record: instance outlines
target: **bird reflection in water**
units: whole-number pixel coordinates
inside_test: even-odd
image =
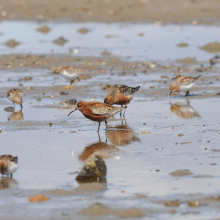
[[[197,111],[191,106],[188,99],[186,99],[186,103],[185,104],[181,103],[173,103],[175,104],[169,103],[171,104],[170,109],[173,112],[179,117],[189,119],[191,119],[195,117],[201,117]]]
[[[0,178],[0,190],[3,189],[17,189],[19,185],[17,181],[14,179],[10,177],[2,177],[4,178]]]
[[[23,120],[23,113],[21,109],[20,111],[16,112],[13,111],[8,117],[8,121],[17,120]]]
[[[121,124],[110,128],[110,129],[107,134],[109,140],[113,145],[118,146],[124,146],[129,144],[133,142],[140,142],[140,140],[135,134],[132,128],[127,125],[126,121],[125,120],[125,124]]]
[[[102,142],[100,136],[98,132],[99,141],[88,145],[88,147],[87,145],[81,155],[78,156],[79,159],[83,161],[87,160],[89,156],[96,152],[97,153],[102,156],[103,159],[105,159],[111,156],[112,153],[118,151],[118,149],[114,147],[114,146],[107,143],[107,138],[105,142]]]

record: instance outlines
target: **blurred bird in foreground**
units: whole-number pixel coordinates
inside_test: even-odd
[[[189,96],[189,93],[190,91],[193,87],[195,85],[195,81],[199,79],[201,76],[201,75],[196,77],[186,76],[179,76],[175,81],[175,82],[171,84],[170,89],[170,94],[171,96],[172,92],[180,92],[182,91],[186,93],[185,96]]]
[[[81,101],[77,103],[77,106],[75,110],[71,111],[68,115],[68,116],[72,113],[77,110],[81,111],[84,116],[89,119],[93,121],[99,122],[98,131],[99,133],[100,123],[100,122],[105,121],[106,126],[106,130],[108,129],[107,124],[107,120],[119,112],[120,112],[126,108],[122,107],[114,107],[110,105],[104,103],[98,102],[89,102]]]
[[[131,87],[124,85],[114,85],[109,89],[108,94],[104,100],[104,103],[112,105],[114,104],[121,105],[122,108],[124,104],[127,108],[127,104],[129,104],[133,97],[133,94],[137,91],[139,90],[140,86],[136,87]],[[124,113],[123,115],[125,115],[125,110]],[[120,116],[122,113],[121,111]]]

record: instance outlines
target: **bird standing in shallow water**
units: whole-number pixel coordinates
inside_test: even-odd
[[[56,72],[61,74],[63,76],[69,80],[70,80],[70,83],[71,85],[74,81],[75,80],[79,77],[79,75],[88,71],[88,70],[75,67],[71,66],[58,66],[56,70]]]
[[[174,83],[171,84],[170,89],[170,94],[171,96],[172,92],[178,92],[182,91],[186,92],[185,96],[189,96],[189,93],[192,88],[194,85],[196,80],[198,80],[201,76],[201,75],[196,77],[186,76],[181,76],[176,79]]]
[[[13,102],[14,106],[15,104],[16,103],[22,107],[20,108],[23,108],[22,104],[23,102],[22,95],[22,91],[18,89],[13,89],[9,91],[8,90],[7,97],[8,99]]]
[[[112,105],[114,104],[121,105],[122,108],[124,104],[125,106],[126,108],[128,103],[129,104],[133,97],[133,94],[137,91],[139,90],[140,86],[136,87],[129,87],[125,85],[114,85],[109,89],[108,94],[104,100],[104,103]],[[125,115],[125,110],[124,113],[123,115]],[[121,111],[120,116],[122,113]]]
[[[106,125],[106,130],[107,128],[107,119],[108,119],[124,109],[126,108],[122,107],[114,107],[110,105],[104,103],[98,102],[89,102],[81,101],[77,103],[77,106],[75,110],[71,111],[68,115],[68,116],[72,113],[77,110],[81,111],[84,116],[89,119],[94,121],[99,122],[98,131],[99,133],[100,123],[100,122],[105,121]]]
[[[17,171],[18,167],[18,157],[14,157],[11,155],[4,155],[0,156],[0,173],[3,175],[1,176],[6,175],[11,175],[12,178],[12,174],[16,171]]]

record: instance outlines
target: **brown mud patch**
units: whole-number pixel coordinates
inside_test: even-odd
[[[203,0],[199,1],[179,0],[138,0],[140,1],[133,0],[129,1],[125,0],[108,0],[110,1],[94,0],[90,1],[84,0],[71,1],[67,0],[58,1],[60,0],[48,1],[39,0],[37,1],[33,0],[25,1],[13,1],[1,0],[1,13],[0,20],[22,19],[23,20],[40,20],[44,21],[61,20],[67,20],[81,22],[89,21],[98,22],[124,22],[126,21],[168,23],[166,22],[179,23],[186,23],[201,24],[199,23],[211,24],[214,22],[218,22],[220,17],[219,12],[220,2],[217,0]]]
[[[95,192],[95,193],[103,191],[107,189],[107,186],[104,184],[93,182],[95,183],[84,183],[79,186],[78,187],[73,189],[72,191],[68,190],[57,189],[55,190],[45,191],[45,193],[46,193],[53,196],[64,196],[81,195],[90,194]]]

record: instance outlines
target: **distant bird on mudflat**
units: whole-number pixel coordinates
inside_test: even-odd
[[[99,131],[100,126],[100,122],[105,121],[106,125],[106,130],[108,129],[107,124],[107,120],[119,112],[120,112],[126,108],[122,107],[114,107],[110,105],[100,102],[89,102],[81,101],[77,103],[77,106],[75,110],[71,111],[68,115],[68,116],[72,113],[77,110],[81,111],[84,116],[89,119],[93,121],[99,122],[98,131]]]
[[[18,167],[18,157],[14,157],[11,155],[3,155],[1,156],[0,157],[0,173],[3,175],[1,176],[6,175],[11,175],[12,178],[12,174],[17,171]]]
[[[71,66],[59,66],[57,67],[55,72],[59,73],[67,79],[70,80],[70,84],[72,84],[75,80],[79,78],[80,74],[87,72],[89,71],[86,69],[79,68]]]
[[[220,63],[220,56],[218,55],[216,55],[216,56],[209,60],[210,64],[210,68],[211,68],[218,63]]]
[[[115,85],[111,87],[110,88],[106,97],[104,100],[104,103],[112,105],[117,104],[117,105],[121,105],[122,108],[123,106],[124,104],[126,108],[128,103],[129,104],[133,97],[133,94],[137,91],[139,90],[140,86],[136,87],[131,87],[124,85]],[[124,114],[125,116],[125,112],[124,110]],[[120,116],[122,113],[121,111]]]
[[[195,83],[201,76],[201,75],[196,77],[186,76],[180,76],[176,79],[174,83],[171,84],[170,89],[170,95],[174,92],[180,92],[182,91],[186,93],[185,96],[189,96],[189,94],[190,90],[194,87]]]
[[[15,103],[16,103],[22,107],[20,108],[23,108],[22,104],[23,102],[22,95],[22,91],[19,89],[11,89],[13,90],[9,90],[7,93],[7,97],[9,100],[13,102],[13,103],[15,107]]]

